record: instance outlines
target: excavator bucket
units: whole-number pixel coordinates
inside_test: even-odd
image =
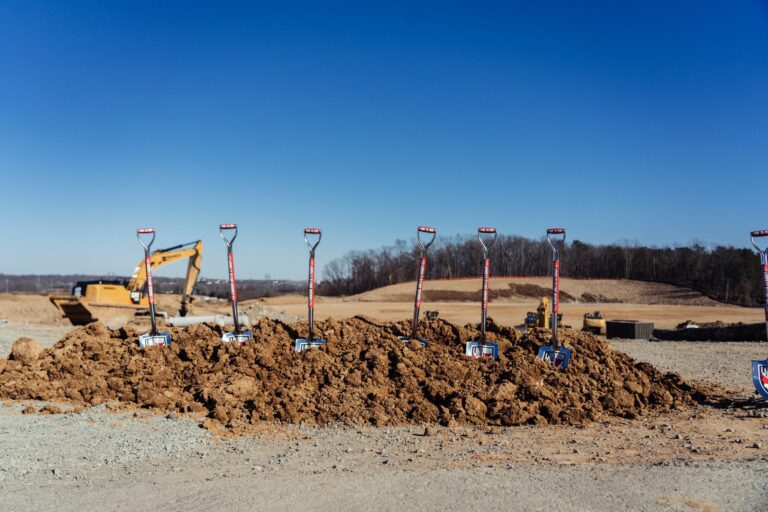
[[[50,296],[49,299],[54,305],[62,316],[69,319],[72,324],[77,326],[90,324],[96,320],[89,309],[78,296],[67,296],[59,295],[57,296]]]

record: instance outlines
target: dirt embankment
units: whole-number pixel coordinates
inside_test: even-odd
[[[703,393],[672,374],[662,374],[648,364],[638,363],[592,335],[564,329],[561,337],[573,351],[572,363],[566,371],[556,371],[534,357],[538,346],[546,339],[547,333],[520,335],[513,329],[489,324],[489,339],[500,343],[500,360],[472,360],[463,355],[463,341],[479,338],[473,326],[460,327],[440,320],[422,322],[422,334],[433,342],[425,349],[415,342],[405,345],[395,337],[407,330],[407,322],[379,324],[362,316],[344,320],[319,322],[317,331],[328,340],[328,346],[296,354],[291,343],[305,331],[306,323],[292,325],[265,319],[253,326],[255,340],[242,346],[221,343],[219,327],[204,325],[174,330],[172,347],[141,350],[136,346],[136,332],[129,328],[110,330],[99,323],[79,328],[31,361],[0,360],[0,399],[65,400],[87,405],[116,401],[128,405],[171,411],[204,413],[208,418],[202,424],[209,428],[225,428],[234,433],[244,432],[264,421],[318,424],[361,424],[384,425],[440,423],[444,425],[475,424],[506,425],[535,424],[581,424],[606,416],[633,418],[650,412],[689,407]]]

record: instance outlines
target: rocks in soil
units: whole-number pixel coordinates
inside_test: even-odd
[[[22,364],[29,365],[35,362],[44,349],[37,341],[27,337],[21,337],[13,343],[9,357],[10,360],[21,362]]]
[[[242,434],[264,422],[322,425],[387,425],[420,424],[464,425],[581,424],[608,416],[634,418],[647,413],[687,407],[703,392],[672,374],[662,374],[647,363],[638,363],[593,335],[564,328],[560,337],[574,353],[568,370],[556,371],[535,357],[539,345],[548,342],[548,331],[524,334],[489,321],[488,338],[500,345],[500,360],[474,360],[464,356],[463,342],[480,336],[476,326],[461,327],[438,319],[421,322],[420,334],[431,341],[424,349],[417,343],[405,345],[396,337],[409,331],[409,322],[380,323],[361,316],[344,320],[318,322],[317,331],[323,333],[329,344],[297,354],[293,349],[293,340],[306,334],[306,323],[290,324],[264,318],[253,326],[254,340],[242,345],[221,343],[221,328],[213,325],[198,325],[172,330],[173,344],[167,348],[138,349],[136,341],[138,333],[130,328],[111,330],[99,323],[79,328],[33,359],[0,361],[0,399],[68,401],[89,406],[112,402],[175,413],[199,413],[205,416],[200,425],[211,430]]]

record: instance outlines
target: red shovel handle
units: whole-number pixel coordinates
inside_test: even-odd
[[[548,228],[547,230],[547,234],[550,235],[561,234],[565,235],[565,229],[556,227],[557,228]]]

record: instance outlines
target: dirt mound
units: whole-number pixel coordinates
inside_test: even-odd
[[[499,361],[475,361],[464,356],[462,341],[477,339],[478,331],[472,326],[461,327],[439,320],[423,321],[421,333],[433,342],[425,348],[414,342],[404,346],[396,337],[407,329],[408,323],[378,323],[362,316],[340,321],[329,320],[318,323],[318,332],[329,341],[326,347],[297,354],[293,349],[293,339],[306,332],[306,323],[291,325],[265,319],[253,326],[255,340],[242,346],[221,344],[219,327],[205,324],[174,330],[172,347],[141,350],[136,346],[136,332],[129,328],[110,330],[99,323],[77,329],[41,354],[30,367],[15,361],[0,360],[0,399],[66,400],[90,405],[116,401],[135,406],[208,415],[203,425],[212,429],[222,426],[238,434],[263,421],[318,424],[357,424],[390,425],[416,423],[516,425],[525,424],[581,424],[606,416],[633,418],[648,412],[687,407],[700,392],[673,374],[664,374],[613,349],[605,342],[589,334],[564,329],[561,337],[575,352],[567,371],[556,371],[535,358],[538,345],[547,338],[546,332],[521,335],[516,330],[489,322],[489,339],[500,342]]]

